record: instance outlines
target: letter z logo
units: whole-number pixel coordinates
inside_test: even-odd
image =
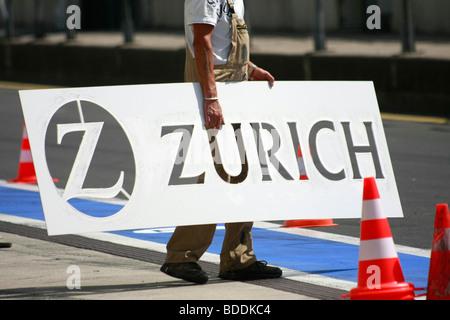
[[[47,161],[50,170],[58,170],[62,163],[73,163],[71,169],[62,173],[63,179],[66,183],[61,198],[82,213],[96,217],[103,217],[110,216],[118,212],[123,206],[113,206],[108,210],[101,209],[101,214],[95,213],[91,214],[89,206],[79,200],[85,198],[94,199],[112,199],[120,196],[126,203],[130,198],[135,179],[134,170],[134,158],[130,143],[123,129],[116,119],[103,108],[93,102],[76,100],[63,105],[54,115],[47,130],[46,145]]]
[[[105,188],[89,188],[83,189],[82,186],[85,180],[87,173],[89,167],[103,126],[103,122],[93,122],[89,123],[57,124],[58,140],[58,144],[61,144],[62,139],[67,132],[83,131],[84,133],[77,155],[67,182],[63,197],[64,201],[77,197],[112,198],[116,196],[121,191],[123,184],[124,174],[121,170],[119,178],[113,187]]]

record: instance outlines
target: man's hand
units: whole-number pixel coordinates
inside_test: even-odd
[[[253,71],[250,77],[251,80],[260,81],[268,81],[271,87],[274,85],[274,81],[275,81],[274,77],[267,71],[261,68],[257,67],[253,70]]]
[[[205,129],[209,129],[213,128],[220,129],[221,125],[225,124],[222,112],[222,109],[220,104],[218,100],[204,100],[203,105],[204,114],[205,118]]]

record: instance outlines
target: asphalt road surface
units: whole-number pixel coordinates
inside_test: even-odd
[[[430,249],[433,231],[436,203],[450,203],[450,123],[421,118],[420,121],[412,121],[407,117],[399,120],[383,119],[384,126],[401,201],[404,213],[404,218],[393,218],[389,220],[395,243],[418,248]],[[17,176],[18,163],[21,145],[23,125],[23,118],[17,89],[0,89],[0,179],[8,180]],[[116,179],[115,175],[111,176],[111,170],[117,171],[117,166],[126,166],[131,162],[126,158],[129,156],[128,145],[117,140],[121,138],[113,127],[105,131],[107,141],[115,141],[115,148],[119,145],[121,151],[114,150],[114,158],[108,144],[101,144],[104,154],[112,156],[93,159],[92,166],[94,166],[87,182],[93,186],[98,183],[102,185],[108,184],[109,179]],[[68,151],[57,154],[51,154],[48,160],[51,173],[60,180],[57,186],[64,187],[74,156]],[[340,219],[334,221],[339,226],[318,228],[322,231],[359,237],[360,219]],[[134,182],[129,181],[129,186]]]

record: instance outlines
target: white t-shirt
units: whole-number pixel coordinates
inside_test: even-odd
[[[193,28],[192,24],[209,24],[215,26],[211,39],[214,55],[214,65],[222,65],[227,63],[227,59],[231,48],[231,15],[229,6],[227,0],[185,0],[185,31],[187,43],[192,54],[195,58],[193,47]],[[237,19],[244,19],[244,5],[243,0],[233,0],[235,11]]]

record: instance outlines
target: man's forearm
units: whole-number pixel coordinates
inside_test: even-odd
[[[206,36],[199,39],[195,39],[194,44],[195,57],[197,70],[198,75],[200,84],[205,98],[213,98],[217,97],[217,92],[215,80],[214,70],[213,55],[213,51],[210,39]]]
[[[203,105],[205,120],[205,126],[207,129],[214,128],[219,129],[224,124],[225,124],[221,107],[218,98],[214,70],[214,56],[211,42],[211,38],[214,28],[214,26],[206,24],[194,24],[194,43],[193,41],[195,55],[195,59],[197,71],[204,98]]]

